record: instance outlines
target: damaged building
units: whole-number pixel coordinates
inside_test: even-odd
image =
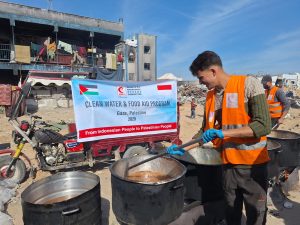
[[[124,45],[124,26],[122,18],[116,22],[65,13],[0,1],[0,85],[20,86],[26,79],[32,82],[33,88],[32,93],[35,101],[39,101],[39,105],[55,104],[59,101],[64,102],[56,106],[70,106],[71,95],[70,82],[72,77],[106,80],[133,81],[156,80],[156,36],[137,34],[135,39],[136,43],[133,48],[128,44]]]

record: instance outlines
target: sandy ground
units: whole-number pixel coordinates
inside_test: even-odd
[[[294,203],[294,207],[291,209],[287,209],[279,205],[275,208],[278,212],[277,218],[273,214],[268,214],[267,223],[269,225],[280,225],[284,224],[289,225],[296,225],[300,224],[300,187],[296,190],[290,192],[290,200]],[[104,225],[109,224],[111,225],[118,224],[112,211],[110,202],[111,200],[111,196],[110,173],[108,169],[109,164],[105,164],[96,170],[90,171],[96,174],[100,177],[101,183],[102,211],[102,219]],[[203,106],[198,106],[195,119],[190,118],[190,104],[186,104],[180,107],[180,111],[181,117],[180,121],[181,127],[181,139],[185,142],[189,141],[199,128],[201,124],[203,116]],[[29,177],[26,181],[19,186],[17,196],[11,200],[7,207],[7,212],[13,217],[15,225],[23,225],[22,216],[22,210],[20,198],[22,191],[34,181]],[[58,122],[62,120],[69,122],[73,121],[74,116],[72,107],[71,109],[60,108],[49,110],[50,109],[41,108],[37,114],[43,117],[43,119]],[[300,133],[300,128],[299,124],[300,120],[300,109],[291,109],[289,115],[285,120],[285,124],[280,127],[280,129],[289,130]],[[6,117],[2,114],[0,114],[0,144],[9,144],[11,140],[11,128]],[[32,162],[36,165],[34,153],[28,143],[23,152],[28,155]],[[51,175],[49,172],[38,171],[35,180]],[[20,119],[27,117],[25,116]]]

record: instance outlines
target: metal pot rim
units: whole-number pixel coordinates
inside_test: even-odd
[[[192,165],[196,166],[211,167],[216,167],[224,165],[225,164],[204,164],[193,162],[187,160],[183,160],[178,158],[176,158],[178,161]]]
[[[274,151],[278,152],[282,151],[281,144],[278,142],[274,140],[270,139],[268,140],[267,141],[267,147],[268,149],[266,150],[270,151]],[[270,143],[272,148],[270,150],[269,147],[269,143]]]
[[[172,160],[176,162],[178,166],[180,166],[182,170],[181,174],[176,177],[175,177],[171,179],[165,180],[167,181],[162,181],[154,183],[146,182],[138,182],[130,180],[120,176],[114,172],[114,167],[118,161],[113,164],[109,166],[109,168],[111,175],[112,176],[116,178],[124,181],[129,183],[138,184],[146,185],[151,186],[157,186],[167,184],[177,180],[181,178],[185,175],[187,170],[185,166],[177,160],[173,158],[169,157],[160,157],[162,158],[166,158]],[[138,155],[137,157],[139,157]]]
[[[35,205],[36,204],[29,200],[28,199],[32,193],[32,192],[46,184],[51,182],[51,181],[55,180],[59,181],[64,178],[68,178],[68,176],[75,177],[90,178],[94,180],[96,184],[92,186],[88,189],[80,194],[80,195],[64,201],[65,202],[70,201],[71,201],[76,198],[94,188],[99,184],[100,184],[100,178],[96,175],[91,173],[80,171],[69,171],[67,172],[60,172],[55,174],[51,176],[46,177],[31,184],[21,193],[21,200],[26,203]],[[64,202],[56,202],[55,204],[59,204]],[[41,204],[44,205],[53,205],[51,204]]]
[[[219,152],[218,154],[218,150],[209,148],[198,147],[194,147],[196,148],[191,149],[182,156],[179,156],[175,155],[171,157],[173,157],[182,162],[183,162],[195,165],[208,166],[219,166],[223,165],[223,163],[221,157]],[[212,157],[207,157],[207,156],[211,156]]]
[[[295,132],[283,130],[273,130],[268,136],[267,134],[267,138],[271,140],[295,140],[300,139],[300,134],[299,134]],[[294,136],[298,136],[296,137],[274,137],[269,135],[273,132],[276,133],[288,133],[293,135]]]

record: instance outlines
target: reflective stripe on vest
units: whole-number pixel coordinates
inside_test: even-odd
[[[279,88],[275,86],[268,91],[269,90],[265,90],[265,93],[267,98],[267,102],[269,106],[269,111],[272,119],[273,118],[280,118],[282,116],[283,108],[281,103],[277,101],[275,101],[275,97],[276,93]]]
[[[251,137],[253,138],[230,138],[226,137],[221,141],[222,149],[221,156],[224,164],[242,164],[249,165],[265,163],[269,160],[266,144],[266,136],[259,138]],[[222,106],[222,128],[223,130],[240,128],[248,126],[251,120],[245,109],[244,94],[246,76],[231,76],[227,85],[224,91],[224,94]],[[214,128],[213,122],[214,124],[215,119],[211,122],[211,117],[209,121],[209,115],[214,115],[215,107],[215,92],[211,90],[207,93],[206,110],[206,119],[205,130]]]
[[[224,130],[231,129],[235,129],[245,127],[249,125],[245,124],[243,125],[241,124],[235,125],[231,124],[229,125],[223,125],[222,128]]]
[[[215,90],[214,89],[212,90],[207,91],[206,104],[205,118],[206,118],[205,124],[204,131],[210,129],[220,129],[220,127],[219,125],[215,125]],[[212,141],[212,142],[215,149],[220,149],[222,144],[222,140],[218,138]]]
[[[224,143],[224,148],[234,148],[238,150],[254,150],[265,147],[267,143],[266,141],[260,141],[262,142],[247,144],[241,144],[230,142]]]
[[[224,164],[241,164],[250,165],[266,163],[269,159],[268,152],[265,147],[254,150],[239,150],[228,148],[224,151],[221,152],[221,156]],[[242,152],[242,154],[239,153]],[[239,155],[239,157],[236,156]]]

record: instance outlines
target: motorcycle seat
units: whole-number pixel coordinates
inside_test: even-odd
[[[68,139],[77,139],[77,133],[76,132],[73,132],[69,133],[63,136],[66,137]]]

